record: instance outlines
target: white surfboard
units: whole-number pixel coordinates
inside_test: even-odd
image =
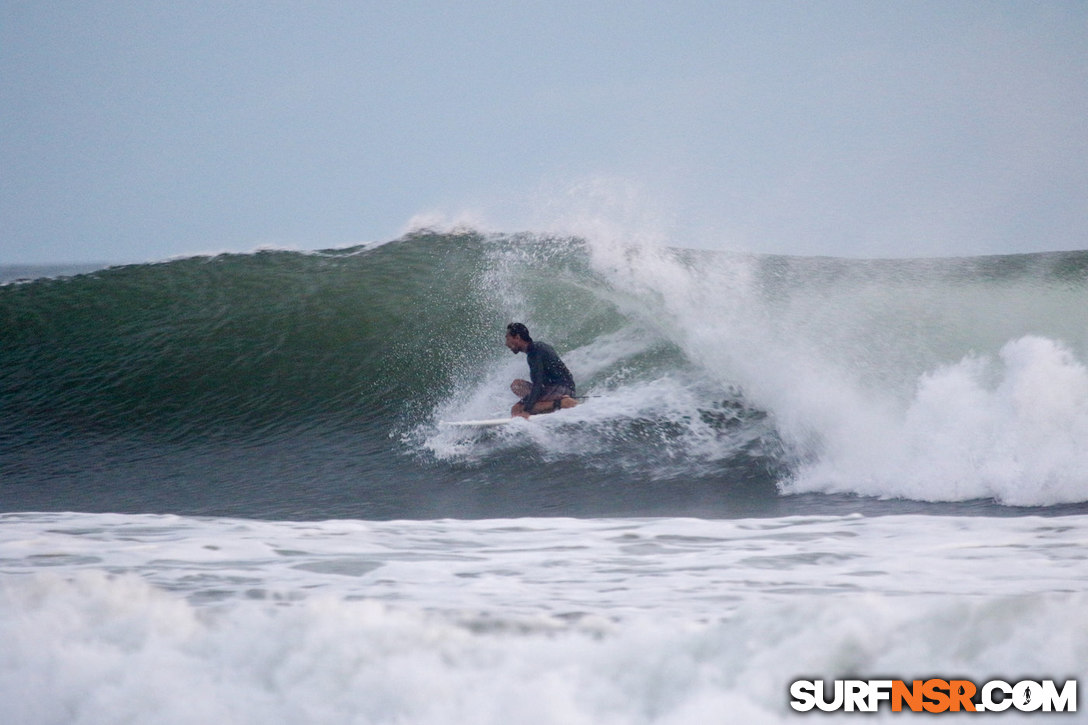
[[[439,421],[439,426],[475,428],[485,428],[506,425],[518,420],[525,420],[524,418],[520,418],[509,416],[507,417],[475,420],[457,421]],[[531,415],[530,420],[545,416],[552,416],[561,413],[562,411],[542,413]]]
[[[499,418],[462,421],[440,421],[439,425],[453,427],[485,428],[509,424],[515,419],[511,417]]]

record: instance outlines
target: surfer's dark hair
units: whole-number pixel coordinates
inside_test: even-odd
[[[512,336],[520,338],[526,342],[531,343],[533,342],[528,329],[523,323],[515,322],[507,325],[507,333]]]

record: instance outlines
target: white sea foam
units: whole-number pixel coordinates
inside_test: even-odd
[[[1064,346],[1049,339],[1030,336],[1011,341],[1002,348],[997,358],[971,355],[955,364],[942,367],[921,377],[915,396],[904,415],[888,419],[864,437],[831,441],[822,459],[801,471],[788,490],[847,490],[878,496],[936,500],[991,498],[1011,505],[1040,506],[1088,500],[1088,369]]]
[[[694,396],[704,409],[722,391],[738,386],[755,405],[769,412],[795,462],[796,475],[783,487],[787,492],[834,491],[933,501],[991,498],[1010,505],[1048,505],[1088,501],[1088,323],[1088,289],[1082,284],[1045,281],[1036,273],[995,281],[978,272],[958,273],[954,260],[925,266],[844,264],[815,260],[772,260],[742,256],[691,254],[605,236],[590,239],[592,265],[611,287],[609,298],[639,330],[677,345],[701,375],[702,389],[691,386],[692,377],[672,376],[665,411],[681,411],[696,421],[689,403]],[[693,457],[706,458],[705,452],[691,449]]]
[[[715,521],[680,519],[334,522],[279,523],[217,519],[77,514],[4,515],[0,532],[0,696],[9,723],[388,723],[597,723],[778,722],[794,719],[787,700],[788,682],[801,677],[956,675],[973,679],[1082,676],[1088,641],[1088,517],[994,519],[910,516],[869,519],[857,516]]]
[[[647,478],[705,474],[708,463],[723,462],[767,430],[738,427],[729,436],[709,427],[703,413],[740,391],[746,404],[767,413],[793,475],[780,483],[786,493],[825,491],[930,501],[992,499],[1006,505],[1047,506],[1088,501],[1088,317],[1088,286],[1069,272],[1053,275],[1046,259],[883,261],[790,259],[667,248],[659,212],[641,206],[637,192],[590,183],[583,207],[569,208],[537,226],[584,240],[584,246],[566,242],[496,245],[482,285],[499,311],[528,323],[536,336],[554,343],[579,327],[600,332],[560,350],[584,393],[604,396],[562,416],[571,426],[555,421],[507,428],[483,442],[465,433],[421,425],[412,440],[439,458],[485,461],[498,450],[532,444],[544,459],[579,456],[589,465],[601,460]],[[506,413],[515,400],[507,389],[510,379],[527,375],[522,358],[507,358],[484,369],[471,371],[434,410],[433,420],[489,418]],[[615,445],[617,427],[653,419],[668,436],[649,442],[642,454]],[[583,308],[560,300],[565,291],[576,293]]]

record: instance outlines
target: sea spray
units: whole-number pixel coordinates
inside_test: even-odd
[[[915,397],[903,416],[887,420],[876,436],[862,441],[836,441],[819,462],[802,470],[789,486],[790,490],[847,490],[871,495],[936,501],[992,498],[1011,505],[1051,505],[1088,499],[1088,370],[1066,346],[1046,338],[1027,336],[1005,344],[997,357],[972,355],[920,377]]]
[[[595,266],[611,282],[648,303],[647,319],[720,389],[732,384],[772,417],[795,471],[782,482],[786,492],[825,490],[932,501],[992,498],[1011,505],[1048,505],[1088,499],[1088,378],[1082,361],[1088,348],[1088,321],[1071,311],[1088,309],[1088,273],[1078,255],[949,260],[862,262],[743,257],[663,249],[623,249],[607,243],[594,257]],[[998,346],[997,362],[980,352]]]
[[[810,497],[816,492],[929,502],[996,500],[1001,505],[1084,504],[1084,425],[1078,385],[1088,356],[1088,325],[1078,311],[1088,308],[1088,255],[1082,252],[968,259],[874,261],[756,256],[669,247],[609,233],[592,238],[461,232],[420,231],[385,245],[310,253],[269,251],[112,268],[86,275],[0,287],[5,340],[0,352],[0,466],[8,510],[54,508],[300,517],[347,515],[378,518],[442,516],[747,513],[863,505],[844,499]],[[506,323],[515,319],[555,346],[575,374],[585,404],[554,418],[481,436],[455,435],[437,421],[503,415],[514,402],[508,382],[525,375],[524,360],[510,355],[500,340]]]

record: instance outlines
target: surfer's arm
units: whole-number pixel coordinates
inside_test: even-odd
[[[523,399],[522,403],[525,411],[531,412],[535,404],[543,394],[544,386],[544,361],[542,355],[529,355],[530,378],[532,387],[528,395]]]

